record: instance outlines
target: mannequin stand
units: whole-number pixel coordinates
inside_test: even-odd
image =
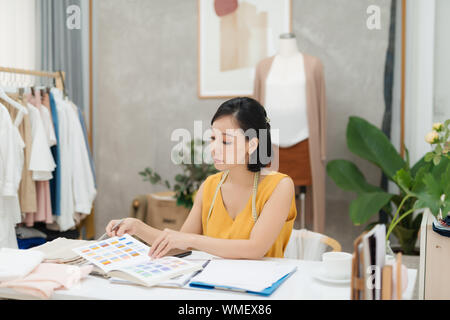
[[[306,197],[311,198],[310,192],[313,189],[309,188],[309,194],[306,187],[312,186],[312,178],[310,162],[309,147],[309,138],[291,147],[285,148],[281,148],[277,146],[273,145],[275,155],[273,163],[274,169],[278,167],[277,171],[289,175],[292,179],[296,188],[296,200],[300,197],[300,225],[301,229],[306,228],[306,214],[313,211],[306,208]]]

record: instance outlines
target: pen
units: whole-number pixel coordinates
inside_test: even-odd
[[[203,269],[199,270],[192,275],[188,281],[189,281],[203,271],[204,268],[208,265],[211,260],[209,258],[202,266],[202,268]]]
[[[120,225],[124,220],[125,219],[122,219],[114,225],[111,230],[112,231],[113,231],[119,227]],[[100,241],[105,239],[108,235],[109,234],[105,233],[96,241]]]

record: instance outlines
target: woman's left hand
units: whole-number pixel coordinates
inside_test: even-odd
[[[157,259],[163,257],[169,250],[174,249],[178,249],[187,250],[189,246],[188,240],[189,238],[188,234],[166,228],[162,231],[160,236],[154,241],[152,245],[148,255],[153,259]]]

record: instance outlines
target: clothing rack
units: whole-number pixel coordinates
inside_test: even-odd
[[[55,80],[55,84],[56,88],[61,89],[59,90],[65,91],[65,72],[61,71],[55,72],[41,71],[35,70],[31,70],[12,68],[4,67],[0,67],[0,72],[7,73],[19,74],[36,76],[37,77],[43,77],[52,78]]]
[[[64,71],[57,71],[53,72],[51,71],[31,70],[14,68],[4,67],[0,67],[0,73],[9,73],[16,74],[29,75],[37,77],[53,78],[55,87],[60,90],[66,95],[65,84],[66,75]],[[77,228],[80,234],[80,240],[82,237],[82,231],[83,227],[86,228],[86,238],[94,238],[94,226],[93,228],[94,221],[93,216],[94,212],[94,208],[92,208],[91,213],[88,217],[81,221]]]

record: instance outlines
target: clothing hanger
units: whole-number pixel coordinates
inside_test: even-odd
[[[48,96],[50,94],[51,84],[51,79],[49,78],[47,78],[46,83],[46,85],[43,91],[43,95],[45,96],[45,92]]]
[[[19,96],[19,100],[23,101],[24,93],[24,88],[22,87],[20,87],[18,91]]]
[[[28,114],[28,110],[20,104],[15,101],[9,97],[3,89],[4,88],[0,87],[0,98],[14,107],[20,111],[24,114]]]
[[[4,89],[0,86],[0,98],[4,100],[4,101],[8,103],[15,108],[19,110],[19,111],[16,116],[14,121],[14,125],[17,127],[20,125],[23,119],[24,115],[28,115],[28,109],[23,106],[19,103],[9,97],[6,93]]]
[[[60,74],[60,78],[62,83],[63,91],[63,98],[66,100],[68,97],[67,93],[64,79],[62,71],[61,70],[57,72]]]
[[[296,38],[296,35],[293,33],[282,33],[284,34],[280,34],[280,39],[289,39]]]

